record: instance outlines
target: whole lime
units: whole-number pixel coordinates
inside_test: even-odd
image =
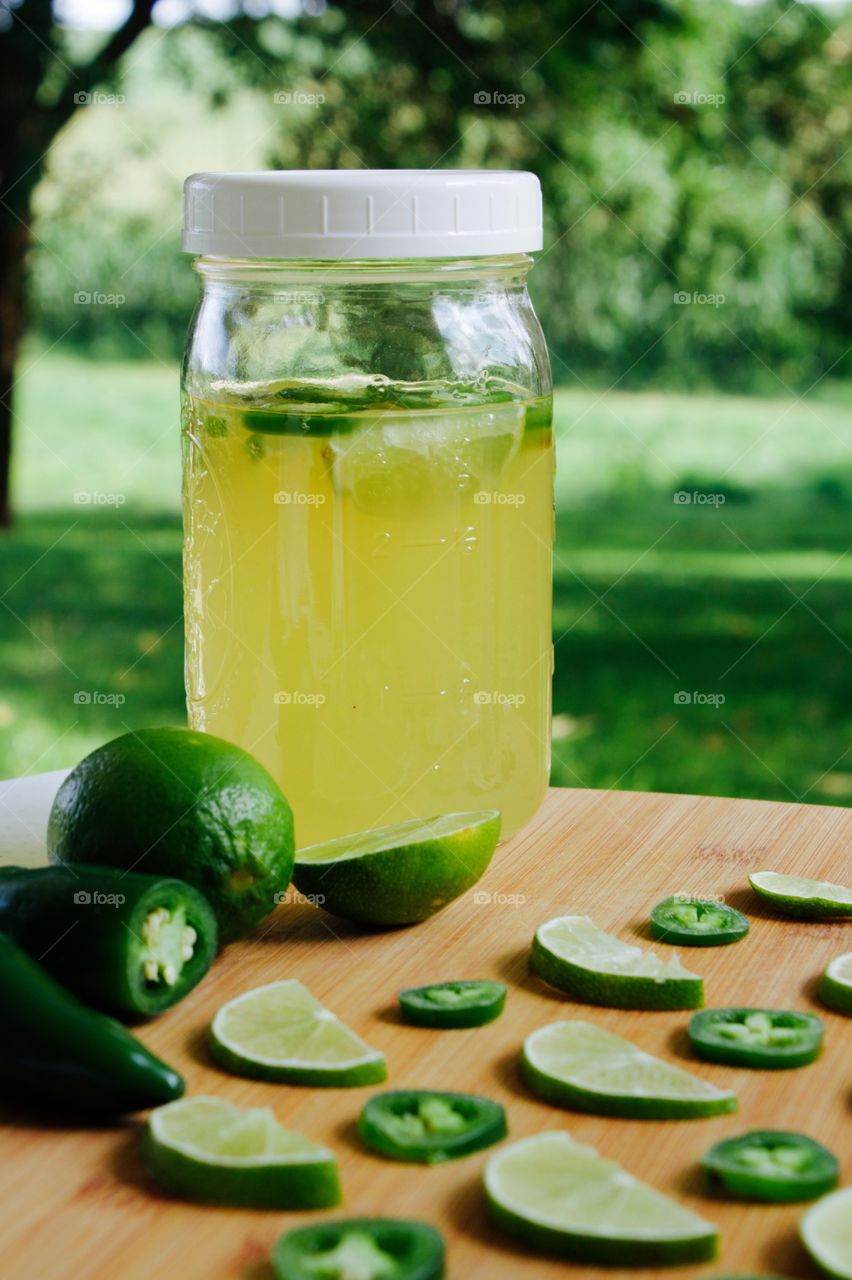
[[[216,913],[223,942],[249,934],[276,906],[276,892],[287,890],[294,863],[293,814],[285,797],[266,769],[243,749],[214,736],[185,729],[165,727],[132,732],[112,740],[83,759],[60,786],[49,818],[48,843],[51,860],[65,864],[90,863],[182,878],[204,893]]]

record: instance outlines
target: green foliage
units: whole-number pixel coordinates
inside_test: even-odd
[[[32,272],[34,317],[43,334],[97,349],[176,354],[195,294],[191,275],[177,248],[180,179],[193,168],[437,165],[530,167],[543,178],[548,236],[531,284],[552,347],[556,379],[763,390],[806,389],[832,368],[835,377],[851,370],[846,302],[851,285],[852,156],[844,150],[852,118],[848,92],[852,6],[833,10],[781,0],[746,6],[723,0],[623,0],[617,8],[575,0],[528,0],[512,5],[483,0],[436,6],[427,0],[394,5],[366,0],[296,20],[239,18],[231,24],[198,24],[143,36],[125,63],[123,107],[83,110],[57,145],[40,196]],[[104,309],[74,307],[73,293],[95,277],[125,281],[127,301],[117,320]],[[275,92],[318,96],[319,105],[275,102]]]

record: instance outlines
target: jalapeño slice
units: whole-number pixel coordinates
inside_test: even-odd
[[[43,964],[54,977],[87,1004],[125,1019],[157,1014],[182,1000],[200,981],[211,967],[217,948],[217,922],[210,904],[194,887],[176,878],[84,864],[27,869],[9,866],[0,870],[0,928]]]
[[[352,1218],[301,1227],[285,1233],[274,1246],[272,1260],[276,1280],[379,1280],[439,1280],[444,1274],[445,1246],[440,1233],[431,1225],[411,1220],[384,1218]]]
[[[470,1094],[411,1090],[386,1092],[375,1095],[362,1109],[358,1123],[360,1136],[368,1147],[390,1159],[431,1164],[455,1159],[494,1144],[507,1135],[504,1107],[490,1099]]]
[[[416,1025],[435,1028],[467,1028],[483,1025],[497,1018],[504,1009],[507,990],[506,984],[495,981],[462,980],[428,985],[404,990],[399,993],[399,1001],[403,1015],[407,1021]]]
[[[350,434],[357,424],[354,416],[340,413],[293,412],[264,409],[253,409],[244,411],[241,422],[247,431],[264,435],[325,436],[335,434]]]
[[[807,1065],[819,1056],[824,1030],[821,1018],[811,1013],[744,1008],[718,1008],[702,1010],[692,1015],[688,1027],[689,1038],[696,1054],[705,1060],[752,1068],[783,1069]]]
[[[730,944],[739,940],[747,934],[749,927],[748,917],[735,909],[717,901],[699,896],[676,895],[659,902],[650,913],[650,932],[655,939],[676,945],[697,946],[713,946]]]
[[[720,1185],[732,1195],[741,1199],[766,1202],[789,1202],[813,1199],[831,1190],[837,1183],[839,1170],[837,1160],[824,1146],[803,1135],[789,1131],[756,1130],[718,1142],[703,1156],[702,1167],[711,1184]]]

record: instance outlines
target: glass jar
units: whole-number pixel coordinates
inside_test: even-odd
[[[531,250],[540,247],[540,200],[534,175],[459,171],[198,174],[188,180],[184,247],[194,252],[203,290],[191,329],[183,370],[184,554],[187,695],[190,725],[240,744],[268,766],[292,803],[299,845],[415,817],[491,807],[502,811],[504,838],[532,818],[547,786],[550,742],[552,489],[551,385],[546,347],[525,286]]]

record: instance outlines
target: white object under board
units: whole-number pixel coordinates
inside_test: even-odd
[[[0,865],[40,866],[47,864],[47,822],[56,792],[71,770],[59,770],[47,773],[0,781]]]

